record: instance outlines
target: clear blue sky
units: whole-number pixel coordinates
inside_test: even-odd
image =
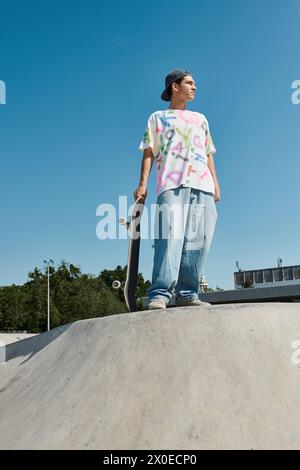
[[[299,243],[300,105],[291,104],[292,82],[300,79],[299,45],[300,41],[300,0],[192,0],[188,2],[159,0],[145,1],[43,0],[2,0],[0,10],[0,80],[6,81],[7,103],[0,106],[0,149],[1,161],[0,184],[1,221],[0,242],[0,285],[26,283],[28,272],[50,257],[58,264],[62,259],[80,266],[83,272],[94,274],[127,262],[127,240],[99,240],[96,236],[96,207],[103,202],[117,205],[120,194],[131,198],[139,180],[142,153],[138,149],[149,114],[169,105],[160,99],[166,74],[173,68],[189,68],[196,82],[197,90],[196,100],[187,107],[207,115],[216,148],[215,162],[223,199],[217,204],[218,220],[205,271],[209,285],[232,289],[235,261],[239,259],[242,270],[275,266],[277,257],[282,256],[284,265],[300,263]],[[143,240],[139,270],[151,280],[153,251],[150,240]],[[155,203],[155,171],[151,173],[147,204]]]

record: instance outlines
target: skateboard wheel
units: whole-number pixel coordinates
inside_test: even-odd
[[[113,280],[112,287],[115,289],[117,289],[121,287],[121,282],[117,280],[115,280],[114,282]]]
[[[122,225],[126,225],[127,223],[127,219],[123,217],[119,218],[119,223]]]

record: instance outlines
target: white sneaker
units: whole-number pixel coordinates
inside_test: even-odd
[[[165,299],[159,298],[158,297],[153,299],[149,302],[148,307],[149,310],[154,309],[166,309],[166,302],[163,300]]]
[[[204,302],[199,299],[196,299],[180,298],[176,300],[176,306],[201,306],[210,306],[211,304],[207,302]]]

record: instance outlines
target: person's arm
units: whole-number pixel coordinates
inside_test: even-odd
[[[154,160],[153,152],[152,151],[151,147],[149,147],[144,150],[144,153],[141,166],[141,172],[139,184],[137,188],[134,193],[134,197],[136,201],[139,197],[143,197],[145,201],[147,194],[147,186],[148,180],[152,167]]]
[[[212,175],[215,187],[215,196],[214,198],[215,202],[219,201],[221,197],[220,190],[215,168],[213,156],[212,154],[208,154],[207,157],[208,158],[207,165]]]

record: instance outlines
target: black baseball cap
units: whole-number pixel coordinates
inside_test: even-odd
[[[165,89],[161,95],[161,99],[165,101],[171,101],[171,95],[169,90],[168,89],[171,84],[179,79],[191,74],[188,70],[179,69],[175,69],[168,74],[165,79]]]

